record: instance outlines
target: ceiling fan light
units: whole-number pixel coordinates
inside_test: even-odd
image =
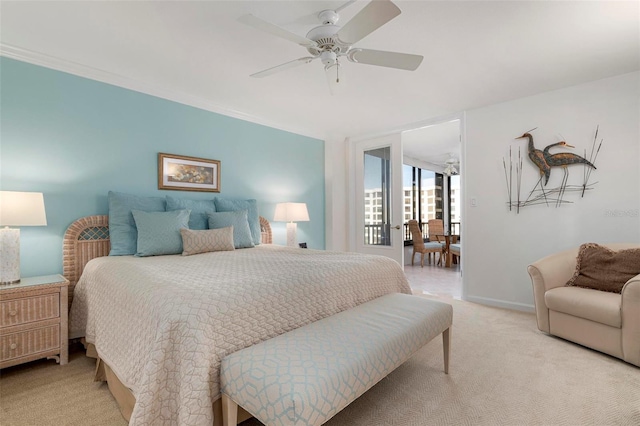
[[[448,176],[450,176],[458,174],[458,170],[456,168],[453,164],[447,164],[447,165],[445,168],[443,173]]]
[[[327,66],[328,67],[335,65],[337,60],[337,54],[331,51],[323,51],[320,56],[322,62],[325,66],[325,70]]]

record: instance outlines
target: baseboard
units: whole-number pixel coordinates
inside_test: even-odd
[[[464,300],[480,304],[502,308],[526,312],[535,312],[535,307],[532,305],[515,302],[504,301],[504,300],[488,298],[476,296],[465,295],[462,300]]]

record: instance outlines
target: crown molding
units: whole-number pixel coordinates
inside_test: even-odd
[[[179,91],[144,82],[96,68],[33,51],[10,45],[0,42],[0,56],[67,73],[149,95],[211,112],[300,135],[323,140],[325,136],[316,134],[308,130],[291,126],[287,124],[274,122],[267,119],[246,113],[214,103],[206,99]]]

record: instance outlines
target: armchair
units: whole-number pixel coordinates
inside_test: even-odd
[[[533,286],[537,325],[539,330],[562,338],[613,356],[640,367],[640,274],[626,282],[621,293],[615,293],[565,285],[575,272],[576,266],[576,258],[579,249],[575,248],[551,255],[539,260],[528,266],[528,270]],[[639,244],[616,243],[603,245],[613,250],[640,248]]]

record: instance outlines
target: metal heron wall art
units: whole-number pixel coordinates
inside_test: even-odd
[[[589,157],[589,159],[584,157],[568,152],[551,153],[549,149],[558,147],[575,148],[563,141],[547,145],[542,151],[534,147],[534,139],[531,133],[535,128],[514,139],[528,139],[528,157],[537,168],[539,172],[539,179],[525,200],[521,200],[521,192],[523,164],[520,148],[518,148],[517,156],[514,160],[511,147],[509,151],[509,166],[503,157],[503,164],[509,200],[508,204],[510,211],[515,207],[516,213],[522,207],[544,203],[548,206],[550,201],[555,203],[555,207],[571,202],[564,199],[565,192],[581,192],[581,197],[584,197],[585,191],[592,189],[597,182],[589,183],[591,172],[596,169],[594,164],[600,151],[603,140],[601,139],[596,150],[599,128],[597,126]],[[568,185],[569,174],[568,166],[583,165],[582,185]],[[564,174],[559,186],[545,190],[552,172],[553,168],[562,168]],[[514,170],[515,172],[515,197],[514,194]]]

